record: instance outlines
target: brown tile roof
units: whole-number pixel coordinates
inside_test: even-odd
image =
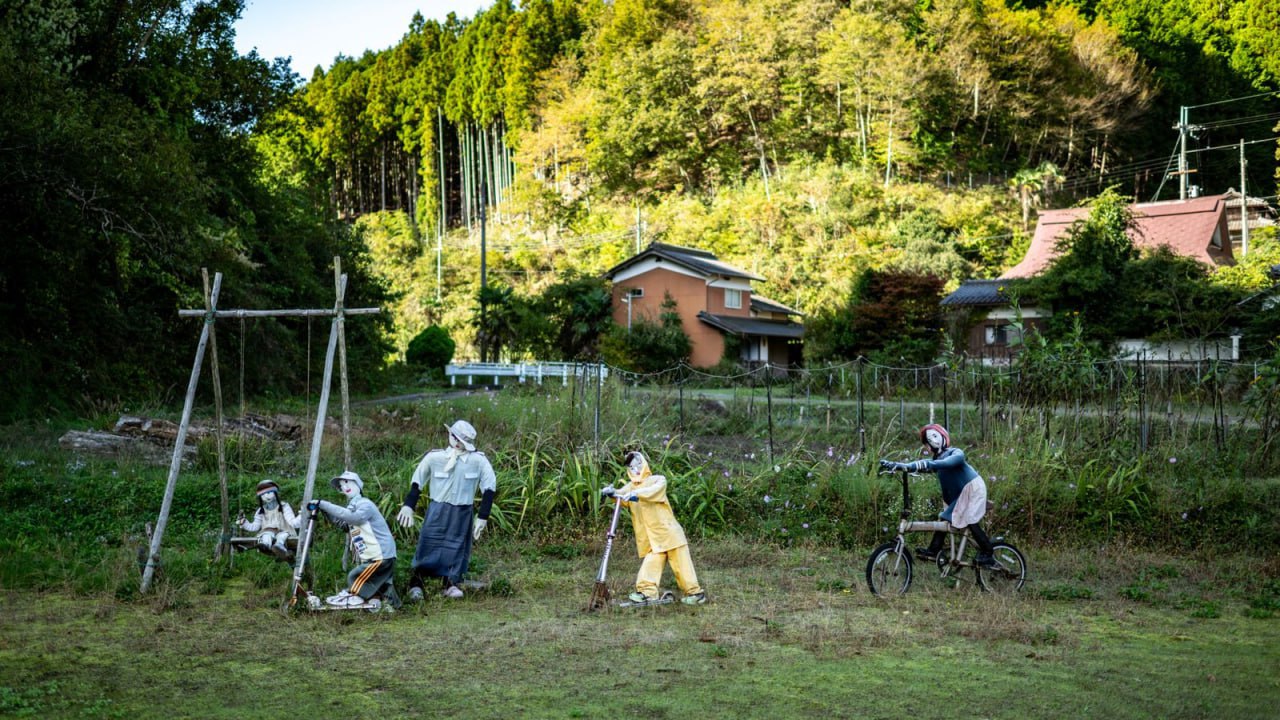
[[[1136,223],[1129,233],[1136,246],[1142,249],[1152,249],[1166,244],[1178,255],[1190,257],[1209,265],[1234,265],[1226,224],[1224,196],[1209,196],[1194,199],[1130,205]],[[1079,208],[1047,210],[1040,214],[1034,236],[1022,261],[1001,275],[1001,278],[1025,278],[1037,275],[1047,267],[1056,255],[1055,243],[1067,232],[1074,222],[1087,216],[1090,208]],[[1215,232],[1219,233],[1217,247],[1213,243]]]

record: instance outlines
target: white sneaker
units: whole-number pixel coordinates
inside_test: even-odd
[[[447,598],[458,599],[464,597],[463,591],[457,585],[451,585],[442,592],[443,596]]]
[[[411,587],[407,594],[407,601],[415,603],[424,601],[424,594],[422,588],[418,587]]]
[[[353,595],[349,594],[345,597],[339,598],[335,596],[327,601],[332,606],[342,608],[355,608],[363,606],[366,604],[365,600],[358,595]]]
[[[344,590],[336,595],[327,597],[325,602],[330,605],[339,606],[337,605],[342,605],[346,598],[350,597],[350,593],[349,590]]]

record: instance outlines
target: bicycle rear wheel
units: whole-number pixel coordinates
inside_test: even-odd
[[[993,546],[993,555],[998,565],[997,569],[977,567],[978,582],[984,589],[995,594],[1010,595],[1017,593],[1024,585],[1027,571],[1025,557],[1016,547],[1004,542],[995,542]]]
[[[909,588],[912,580],[912,562],[909,551],[904,547],[900,549],[897,542],[890,542],[877,547],[870,556],[866,570],[866,578],[869,589],[874,594],[881,597],[887,597],[904,594]]]

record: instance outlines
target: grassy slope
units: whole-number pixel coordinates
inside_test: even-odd
[[[863,556],[818,548],[779,549],[729,539],[697,544],[694,559],[716,602],[700,609],[677,606],[589,615],[578,610],[588,596],[598,547],[584,544],[572,559],[509,546],[492,537],[478,551],[489,579],[505,578],[515,593],[507,598],[477,593],[457,603],[436,598],[392,616],[322,614],[285,619],[274,610],[288,578],[283,566],[262,566],[259,583],[236,579],[220,596],[166,591],[145,602],[11,591],[4,593],[0,638],[0,711],[56,717],[286,717],[296,710],[309,717],[398,717],[421,713],[462,717],[939,717],[1271,717],[1280,698],[1280,626],[1274,618],[1247,616],[1244,593],[1226,589],[1229,578],[1260,571],[1245,558],[1207,563],[1145,556],[1121,548],[1081,551],[1032,550],[1035,584],[1012,602],[965,590],[944,590],[934,578],[920,577],[907,598],[878,602],[861,587]],[[616,590],[624,590],[637,565],[625,538],[610,575]],[[1065,594],[1090,595],[1090,599],[1048,600]]]

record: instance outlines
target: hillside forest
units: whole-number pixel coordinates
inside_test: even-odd
[[[353,381],[365,389],[385,383],[413,338],[431,325],[445,330],[464,357],[591,359],[610,346],[603,272],[652,240],[700,248],[765,278],[757,292],[805,312],[807,361],[881,352],[929,363],[948,347],[941,318],[928,315],[896,335],[869,321],[905,288],[934,299],[971,277],[994,277],[1023,257],[1039,209],[1090,202],[1117,211],[1077,234],[1123,232],[1123,205],[1179,197],[1179,137],[1194,191],[1215,195],[1245,183],[1248,194],[1275,202],[1280,108],[1280,7],[1278,0],[613,0],[498,0],[471,18],[407,18],[399,43],[311,69],[234,50],[234,24],[244,0],[5,0],[0,3],[0,194],[8,235],[0,250],[0,384],[11,389],[3,419],[170,400],[189,372],[198,321],[179,319],[177,309],[203,307],[200,268],[224,273],[222,307],[330,307],[334,255],[350,276],[347,306],[380,305],[391,312],[346,326]],[[1040,291],[1065,307],[1090,287],[1122,287],[1110,303],[1143,303],[1148,334],[1213,336],[1244,327],[1250,354],[1273,356],[1279,324],[1243,302],[1274,284],[1266,269],[1280,262],[1274,231],[1262,232],[1236,267],[1216,272],[1089,242]],[[301,394],[323,343],[318,325],[298,320],[255,320],[219,337],[225,354],[250,358],[239,369],[250,393]],[[1049,327],[1103,346],[1127,328],[1120,313],[1099,310]],[[481,293],[481,243],[488,279]]]

